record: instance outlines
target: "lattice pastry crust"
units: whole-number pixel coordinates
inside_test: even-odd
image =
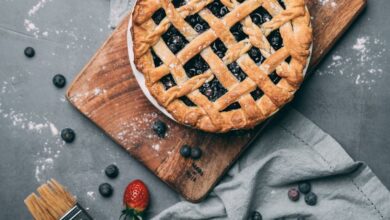
[[[145,75],[146,85],[159,104],[166,108],[178,122],[210,132],[226,132],[231,130],[251,128],[268,118],[290,101],[303,80],[303,72],[306,67],[312,41],[312,30],[310,24],[310,16],[303,0],[246,0],[241,2],[234,0],[190,0],[186,2],[178,0],[138,0],[133,13],[131,30],[136,68]]]

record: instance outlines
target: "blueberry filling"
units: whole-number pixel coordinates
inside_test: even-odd
[[[243,81],[247,76],[245,73],[239,66],[236,62],[234,62],[228,65],[227,66],[230,71],[239,81]]]
[[[246,35],[243,31],[243,27],[241,23],[239,22],[238,22],[230,28],[230,30],[234,36],[237,41],[240,41],[248,37],[248,35]]]
[[[205,31],[210,28],[208,24],[202,17],[197,14],[192,15],[188,16],[184,19],[199,33],[201,33]]]
[[[172,0],[172,2],[175,8],[178,8],[186,4],[186,1],[184,0]]]
[[[216,77],[212,80],[202,85],[199,89],[200,92],[207,97],[210,101],[214,101],[216,100],[220,97],[224,95],[227,91],[221,84]]]
[[[292,58],[291,57],[290,55],[286,60],[287,63],[290,63]]]
[[[281,77],[277,75],[275,71],[273,72],[270,74],[269,73],[269,77],[274,84],[276,84],[280,81]]]
[[[155,67],[157,67],[163,64],[162,60],[158,57],[153,49],[152,48],[151,52],[153,59]]]
[[[250,16],[252,20],[252,22],[256,24],[256,25],[260,25],[266,22],[271,20],[272,18],[272,16],[268,13],[269,12],[262,7],[260,7],[258,8],[250,14]]]
[[[267,38],[271,45],[275,50],[277,50],[283,47],[283,41],[281,36],[279,30],[274,30],[274,31],[270,33],[270,34]]]
[[[248,54],[251,58],[256,64],[260,64],[264,62],[265,58],[261,53],[259,49],[256,47],[252,47],[248,52]]]
[[[237,109],[241,108],[240,104],[237,102],[235,102],[233,103],[224,109],[223,112],[231,111]]]
[[[240,3],[242,3],[246,0],[236,0]]]
[[[164,86],[166,90],[167,90],[176,85],[177,85],[171,74],[167,75],[161,78],[160,81]]]
[[[182,34],[172,25],[168,28],[168,29],[162,36],[163,39],[171,51],[175,54],[185,47],[185,46],[188,42]]]
[[[153,21],[158,25],[166,16],[165,10],[162,8],[161,8],[155,12],[152,16]]]
[[[229,12],[228,8],[224,5],[218,0],[216,0],[214,1],[208,5],[207,6],[207,7],[216,17],[221,18]]]
[[[257,100],[261,98],[264,94],[259,88],[255,88],[257,89],[255,90],[250,93],[254,100]]]
[[[209,66],[205,60],[198,54],[188,61],[184,66],[185,71],[188,77],[192,77],[203,73],[204,72],[208,69],[209,69]]]
[[[218,57],[222,59],[224,57],[227,50],[226,46],[223,43],[220,39],[218,39],[214,41],[211,45],[211,47],[213,51]]]
[[[191,101],[187,96],[183,96],[179,98],[180,100],[184,102],[187,106],[192,107],[192,106],[196,106],[196,104]]]
[[[284,0],[278,0],[279,4],[281,5],[283,9],[286,9],[286,4],[285,6]]]

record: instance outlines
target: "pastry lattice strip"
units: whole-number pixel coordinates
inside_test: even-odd
[[[151,81],[155,83],[152,87],[161,86],[157,81],[170,72],[178,85],[166,91],[164,105],[168,105],[172,101],[185,95],[198,106],[204,110],[214,124],[218,124],[220,120],[219,112],[236,101],[240,102],[241,109],[245,112],[249,119],[259,117],[264,118],[289,100],[292,96],[295,89],[294,85],[290,85],[289,80],[293,84],[296,79],[291,77],[289,66],[284,60],[290,56],[294,59],[296,56],[284,47],[275,52],[266,39],[268,34],[284,25],[304,12],[304,5],[290,7],[286,10],[282,10],[280,5],[274,0],[248,0],[240,5],[234,0],[230,2],[225,0],[221,2],[231,10],[221,19],[214,16],[208,9],[203,8],[212,1],[193,0],[176,10],[167,0],[161,0],[162,6],[167,15],[148,37],[144,40],[150,44],[165,65],[156,68]],[[162,34],[166,32],[171,24],[179,30],[189,42],[176,56],[171,52],[161,38]],[[214,102],[209,101],[205,96],[199,94],[199,88],[203,83],[212,79],[214,74],[228,91]],[[189,79],[182,66],[197,54],[200,54],[210,67],[212,74],[210,71]],[[196,13],[197,13],[209,24],[210,29],[201,34],[197,33],[183,18]],[[249,14],[259,7],[263,7],[273,15],[273,19],[263,24],[259,27],[251,21]],[[222,61],[208,46],[218,38],[227,46],[228,50]],[[242,68],[248,77],[240,83],[225,65],[235,61]],[[249,39],[237,42],[230,31],[231,27],[240,21]],[[252,46],[257,46],[266,60],[258,67],[251,58],[246,54]],[[283,88],[274,84],[267,75],[275,70],[282,79],[278,84],[283,84]],[[250,92],[256,89],[257,86],[265,93],[257,102],[250,96]],[[268,112],[260,108],[267,105]]]

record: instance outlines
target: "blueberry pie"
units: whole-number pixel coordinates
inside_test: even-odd
[[[291,99],[303,80],[304,70],[307,65],[312,41],[312,32],[309,13],[303,0],[138,0],[133,13],[131,31],[133,43],[134,62],[138,70],[144,74],[147,88],[155,98],[178,122],[210,132],[226,132],[231,130],[251,128],[265,120],[276,112]]]

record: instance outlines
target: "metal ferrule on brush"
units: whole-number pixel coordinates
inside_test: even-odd
[[[85,209],[83,209],[77,202],[76,205],[70,210],[66,213],[65,214],[64,216],[59,219],[61,220],[92,220],[92,217],[87,213]]]

